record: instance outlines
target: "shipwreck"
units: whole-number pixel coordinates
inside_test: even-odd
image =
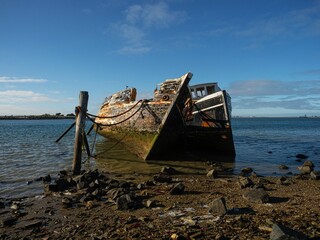
[[[98,126],[95,128],[98,133],[106,138],[111,139],[120,143],[126,148],[141,158],[148,160],[159,160],[172,159],[176,156],[188,154],[189,153],[194,155],[198,154],[221,155],[235,156],[235,152],[231,124],[231,99],[229,95],[225,90],[221,90],[216,83],[209,83],[190,86],[189,83],[192,77],[192,73],[188,73],[178,78],[166,80],[157,86],[152,99],[146,99],[136,100],[137,92],[136,88],[128,88],[122,91],[116,93],[106,98],[99,111],[95,121]]]

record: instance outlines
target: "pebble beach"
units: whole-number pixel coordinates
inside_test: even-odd
[[[320,239],[320,210],[319,205],[320,195],[319,172],[314,171],[310,161],[305,160],[300,169],[301,173],[290,176],[274,177],[264,177],[257,175],[252,168],[244,168],[239,175],[225,175],[218,165],[208,166],[208,173],[204,175],[189,175],[183,174],[171,167],[163,167],[160,172],[152,176],[147,176],[136,173],[128,175],[113,174],[96,170],[92,171],[84,171],[78,176],[73,176],[66,171],[61,171],[58,178],[52,179],[49,175],[42,178],[45,194],[33,197],[12,199],[0,199],[0,239]]]

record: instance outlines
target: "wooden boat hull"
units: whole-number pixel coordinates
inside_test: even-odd
[[[184,107],[186,99],[191,97],[188,88],[188,84],[192,76],[190,72],[180,78],[180,85],[174,90],[174,94],[163,95],[161,100],[153,101],[147,101],[137,104],[137,102],[123,103],[103,106],[99,112],[96,122],[100,125],[98,133],[106,137],[121,142],[129,150],[145,160],[154,160],[161,159],[168,151],[173,143],[177,141],[183,129],[183,124],[184,120],[180,112]],[[120,116],[115,119],[104,119],[103,116],[113,116],[127,111],[127,113]]]
[[[188,84],[192,76],[190,72],[179,78],[165,81],[160,89],[155,91],[155,96],[152,100],[136,101],[132,101],[132,96],[126,97],[127,92],[133,91],[129,89],[109,97],[105,103],[101,108],[95,121],[99,125],[98,132],[101,135],[124,145],[124,147],[141,158],[147,160],[162,160],[175,158],[188,152],[198,153],[212,155],[224,155],[235,156],[235,151],[230,121],[230,115],[228,107],[229,102],[225,91],[218,92],[196,102],[192,101],[191,93]]]

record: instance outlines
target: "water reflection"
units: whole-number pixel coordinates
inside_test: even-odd
[[[227,156],[206,156],[202,154],[193,154],[187,153],[180,155],[171,154],[172,158],[161,161],[149,161],[147,162],[139,158],[125,149],[121,143],[116,144],[108,139],[97,142],[95,149],[96,156],[95,159],[97,168],[104,171],[113,172],[124,174],[128,173],[132,174],[133,173],[146,174],[146,175],[158,173],[163,166],[169,166],[174,168],[184,174],[206,174],[211,164],[218,166],[222,169],[226,170],[231,175],[234,168],[234,159]]]

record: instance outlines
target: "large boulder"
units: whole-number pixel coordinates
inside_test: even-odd
[[[248,191],[243,194],[243,198],[250,202],[255,203],[268,203],[270,200],[268,193],[263,189],[261,188],[257,188],[259,189],[252,189]]]
[[[226,203],[225,198],[221,197],[219,198],[218,198],[212,201],[209,205],[209,212],[214,214],[221,215],[219,216],[224,215],[227,213]]]

